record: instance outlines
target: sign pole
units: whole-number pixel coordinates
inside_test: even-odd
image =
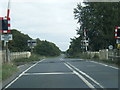
[[[8,40],[4,40],[5,53],[5,63],[8,62],[8,44],[9,38]],[[8,3],[7,16],[7,21],[9,19],[10,11],[10,0],[8,2]],[[7,36],[4,37],[8,37],[8,34],[6,33]]]

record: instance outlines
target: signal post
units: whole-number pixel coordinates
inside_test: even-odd
[[[118,51],[118,55],[120,55],[120,27],[116,27],[115,30],[115,35],[116,43]]]
[[[12,36],[10,28],[11,24],[10,26],[10,16],[9,18],[10,12],[10,0],[9,1],[8,3],[7,16],[3,17],[0,17],[0,40],[4,42],[4,55],[5,53],[3,63],[5,63],[9,61],[8,52],[8,44],[9,40],[12,40]]]

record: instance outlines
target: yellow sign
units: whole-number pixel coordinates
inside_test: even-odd
[[[120,49],[120,44],[117,44],[117,48]]]

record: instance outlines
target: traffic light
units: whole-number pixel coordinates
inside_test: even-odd
[[[115,37],[116,39],[120,39],[120,27],[116,27],[115,30]]]
[[[10,31],[10,18],[8,18],[0,17],[0,33],[9,33]]]

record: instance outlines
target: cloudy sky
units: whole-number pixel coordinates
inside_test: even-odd
[[[11,19],[11,28],[14,29],[20,30],[23,33],[27,34],[34,39],[39,38],[42,40],[47,40],[54,43],[62,50],[67,50],[70,44],[70,38],[74,38],[72,37],[76,36],[76,29],[78,25],[77,26],[77,22],[74,18],[73,10],[76,6],[78,2],[79,3],[83,1],[81,0],[11,0],[11,5],[10,9],[11,9],[10,15]],[[7,4],[8,0],[1,0],[0,5],[0,16],[5,16],[6,14]]]

